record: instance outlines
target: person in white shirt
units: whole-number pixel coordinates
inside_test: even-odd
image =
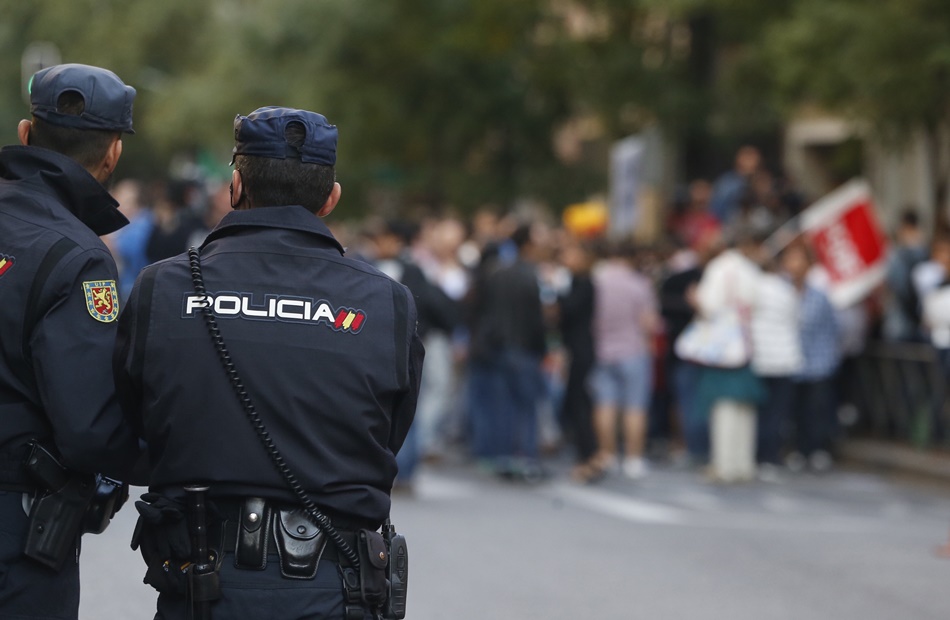
[[[710,475],[713,480],[723,482],[742,482],[755,478],[756,406],[765,399],[765,391],[760,380],[752,371],[751,345],[748,336],[751,330],[752,312],[759,297],[759,286],[761,271],[755,260],[760,252],[759,240],[749,231],[740,231],[734,234],[733,247],[726,250],[708,264],[696,292],[697,309],[700,316],[711,320],[730,315],[738,320],[741,328],[739,338],[745,338],[748,351],[747,362],[741,367],[719,368],[707,367],[702,370],[697,399],[700,407],[710,412],[711,450]]]
[[[773,269],[767,269],[759,278],[757,295],[751,321],[752,369],[763,382],[767,392],[766,400],[758,407],[757,446],[756,452],[760,479],[771,481],[775,479],[777,468],[782,464],[782,452],[787,425],[792,416],[790,410],[794,389],[793,378],[801,371],[803,360],[799,335],[799,298],[793,284],[782,274]]]

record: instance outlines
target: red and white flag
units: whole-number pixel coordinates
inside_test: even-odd
[[[885,279],[887,242],[876,215],[872,195],[868,184],[862,180],[853,180],[820,199],[802,213],[800,222],[802,231],[812,247],[818,260],[828,274],[830,299],[836,307],[844,308],[862,300]]]

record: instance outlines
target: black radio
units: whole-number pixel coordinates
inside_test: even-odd
[[[408,587],[408,550],[405,537],[396,533],[391,523],[387,520],[383,528],[383,535],[389,548],[388,576],[389,584],[389,594],[386,606],[385,620],[401,620],[405,618]]]

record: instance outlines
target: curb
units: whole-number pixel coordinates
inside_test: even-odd
[[[915,474],[950,482],[950,454],[933,450],[923,450],[889,442],[866,440],[848,440],[840,445],[840,454],[846,460],[897,473]]]

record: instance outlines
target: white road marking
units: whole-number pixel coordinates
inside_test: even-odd
[[[774,493],[768,493],[762,499],[762,506],[768,511],[777,514],[781,514],[788,515],[803,512],[803,504],[799,501],[788,496]]]
[[[712,511],[716,511],[723,508],[723,503],[720,498],[711,493],[688,489],[676,491],[671,497],[671,500],[677,504],[693,510]]]
[[[756,509],[755,503],[746,506],[734,505],[726,498],[700,488],[684,488],[668,494],[662,501],[652,501],[630,496],[620,491],[599,487],[581,486],[571,482],[555,481],[535,487],[537,493],[589,511],[635,523],[719,530],[842,534],[859,533],[892,528],[894,519],[899,519],[906,508],[892,502],[871,514],[859,515],[834,514],[833,507],[822,501],[813,502],[804,498],[773,491],[762,493]],[[429,471],[421,471],[415,482],[415,498],[425,501],[450,501],[471,499],[495,491],[495,486],[484,481],[460,478]]]
[[[881,516],[885,518],[898,519],[903,518],[911,514],[910,507],[902,503],[896,502],[890,502],[884,505],[883,505],[880,511]]]
[[[683,512],[675,508],[664,505],[621,496],[611,492],[581,487],[563,483],[557,483],[544,490],[546,494],[552,495],[567,502],[605,514],[632,521],[649,523],[676,524],[685,522],[685,516]]]
[[[421,471],[415,476],[414,485],[414,494],[416,498],[424,500],[453,500],[471,498],[479,492],[476,484],[460,479],[443,476],[429,472]]]
[[[568,483],[556,483],[540,490],[542,494],[553,497],[587,510],[629,521],[647,524],[730,530],[847,534],[857,532],[866,532],[875,528],[888,527],[883,523],[873,519],[836,515],[811,516],[802,513],[806,506],[795,500],[780,501],[777,495],[772,501],[774,513],[762,513],[710,511],[697,506],[698,510],[692,511],[654,502],[628,497],[613,491],[578,486]],[[713,504],[706,499],[700,499],[700,492],[691,498],[697,503]]]

